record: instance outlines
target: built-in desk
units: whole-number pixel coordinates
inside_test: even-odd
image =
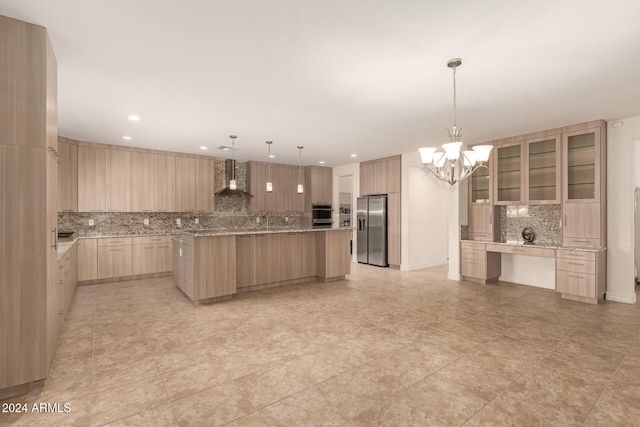
[[[501,274],[501,253],[554,258],[555,264],[556,291],[560,292],[563,298],[595,304],[603,300],[606,292],[606,248],[596,248],[592,249],[498,243],[489,243],[474,241],[461,241],[461,277],[465,280],[481,283],[488,283],[497,281]]]

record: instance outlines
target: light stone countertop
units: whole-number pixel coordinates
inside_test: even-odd
[[[478,243],[506,246],[522,247],[541,248],[553,249],[581,251],[588,252],[598,252],[607,250],[607,248],[597,248],[595,247],[591,248],[583,247],[565,246],[559,245],[529,244],[525,244],[522,242],[513,243],[509,242],[495,242],[472,240],[461,240],[461,242]]]

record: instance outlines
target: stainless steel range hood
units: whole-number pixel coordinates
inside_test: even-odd
[[[229,183],[231,180],[235,180],[235,167],[236,167],[234,159],[225,159],[225,187],[221,190],[215,193],[216,196],[227,197],[253,197],[252,195],[244,191],[239,189],[233,190],[229,188]]]

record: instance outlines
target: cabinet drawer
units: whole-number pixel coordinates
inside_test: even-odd
[[[486,250],[486,244],[484,243],[471,242],[467,241],[463,241],[462,243],[461,241],[461,248],[463,249],[482,250],[482,251]]]
[[[130,237],[124,237],[122,238],[107,238],[97,239],[97,246],[99,247],[112,246],[116,246],[131,245],[132,243],[132,238]]]
[[[487,251],[492,252],[499,252],[508,254],[512,254],[532,256],[536,256],[554,258],[555,256],[555,249],[549,248],[543,248],[530,246],[518,245],[492,245],[490,243],[487,247]]]
[[[486,251],[482,250],[465,249],[461,249],[461,257],[462,259],[471,260],[475,260],[486,261]]]
[[[556,263],[556,269],[568,272],[572,272],[590,274],[596,274],[595,261],[576,260],[572,259],[562,258],[557,258]]]
[[[561,293],[590,298],[596,298],[596,286],[595,275],[575,272],[571,272],[558,270],[556,276],[556,290]]]
[[[596,259],[596,252],[583,251],[565,250],[557,250],[557,258],[562,258],[578,260],[595,261]]]
[[[493,242],[493,234],[491,233],[477,232],[473,231],[469,231],[469,237],[473,240],[484,241],[489,242]]]
[[[466,259],[461,260],[461,276],[487,280],[487,274],[486,261]]]
[[[600,238],[585,238],[567,237],[563,237],[563,246],[586,247],[597,247],[601,246]]]

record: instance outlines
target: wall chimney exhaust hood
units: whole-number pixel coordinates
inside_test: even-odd
[[[253,197],[252,195],[242,190],[238,189],[230,189],[230,181],[235,181],[235,159],[225,159],[225,187],[221,190],[215,193],[216,196],[225,197]]]

